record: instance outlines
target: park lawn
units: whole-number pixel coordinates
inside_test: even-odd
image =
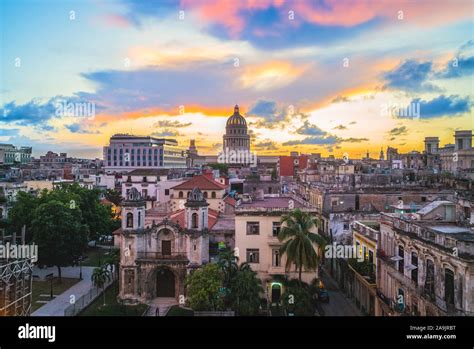
[[[102,264],[103,265],[108,253],[109,253],[109,250],[97,247],[89,247],[86,252],[85,255],[88,257],[82,262],[82,266],[86,266],[97,267],[101,265]]]
[[[32,280],[32,313],[38,309],[46,303],[37,303],[36,301],[40,300],[47,301],[52,300],[49,296],[51,291],[51,281],[47,280],[46,281]],[[67,278],[63,277],[60,283],[58,278],[53,278],[53,295],[60,295],[81,280],[77,278]],[[46,297],[40,297],[41,294],[45,295],[45,294],[49,295]]]
[[[194,316],[194,314],[193,310],[189,309],[182,308],[177,305],[175,305],[171,307],[166,315],[167,316]]]
[[[140,304],[132,306],[128,306],[118,303],[117,299],[118,293],[118,283],[116,280],[106,291],[105,297],[106,299],[106,304],[107,305],[103,306],[103,293],[91,304],[84,310],[78,316],[141,316],[147,308],[147,304]]]

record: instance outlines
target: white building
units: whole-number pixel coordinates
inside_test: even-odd
[[[260,200],[251,200],[239,201],[235,210],[235,250],[239,258],[239,263],[247,262],[266,286],[265,292],[270,303],[278,303],[283,292],[283,285],[280,278],[285,276],[291,279],[298,278],[298,274],[293,266],[290,271],[285,271],[286,256],[281,256],[279,251],[282,244],[277,237],[281,227],[281,219],[282,215],[287,214],[294,208],[298,208],[302,210],[308,210],[303,204],[288,197],[266,197]],[[302,280],[308,283],[318,276],[317,270],[303,270],[302,276]],[[314,228],[315,233],[318,228]]]
[[[106,173],[119,172],[129,172],[135,169],[152,169],[175,168],[186,168],[186,154],[185,150],[180,148],[176,140],[150,137],[148,136],[137,136],[125,134],[116,134],[110,138],[110,144],[104,147],[104,161]]]

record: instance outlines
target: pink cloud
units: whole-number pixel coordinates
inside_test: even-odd
[[[472,2],[468,0],[462,0],[450,3],[436,0],[418,0],[414,1],[398,0],[325,0],[322,6],[310,0],[253,0],[231,1],[187,0],[181,0],[182,7],[191,9],[197,13],[203,21],[220,24],[227,29],[232,37],[237,37],[246,25],[245,11],[262,10],[272,7],[280,8],[285,15],[290,10],[294,11],[296,21],[302,20],[308,22],[321,25],[355,26],[376,18],[381,17],[396,23],[399,11],[403,11],[404,21],[422,25],[432,25],[450,22],[454,20],[471,18],[472,14]]]

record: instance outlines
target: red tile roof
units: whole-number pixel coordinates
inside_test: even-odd
[[[226,188],[226,186],[221,184],[218,182],[203,175],[199,175],[193,177],[189,180],[174,187],[171,188],[174,190],[191,190],[197,187],[201,190],[222,190]]]
[[[169,220],[179,225],[184,228],[185,226],[185,210],[183,209],[178,211],[174,212],[169,216]],[[208,211],[208,227],[209,231],[216,223],[219,215],[219,212],[215,210],[209,208]]]
[[[234,207],[236,206],[236,200],[233,198],[229,196],[227,196],[224,200],[224,202]]]

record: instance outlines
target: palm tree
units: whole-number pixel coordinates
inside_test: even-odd
[[[105,285],[108,280],[110,280],[110,272],[106,267],[102,266],[94,269],[93,273],[91,277],[91,281],[92,281],[94,286],[98,288],[102,288],[103,292],[103,304],[105,307]]]
[[[229,287],[231,281],[238,269],[238,257],[234,255],[234,251],[228,249],[224,251],[220,252],[217,263],[221,268],[224,274],[224,286]]]
[[[318,234],[309,231],[316,226],[316,219],[312,217],[309,213],[301,211],[300,209],[296,209],[281,218],[282,227],[278,235],[278,239],[284,243],[280,249],[281,255],[286,254],[286,263],[285,267],[288,272],[294,263],[296,269],[299,273],[298,281],[301,283],[303,268],[310,270],[316,270],[319,260],[318,254],[315,249],[315,244],[320,247],[325,245],[324,239]]]

